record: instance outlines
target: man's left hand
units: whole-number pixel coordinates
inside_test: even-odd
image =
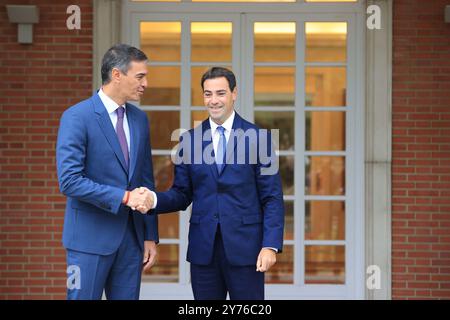
[[[153,266],[156,261],[157,252],[156,243],[155,241],[144,241],[144,247],[143,268],[143,272],[147,271]]]
[[[256,266],[256,271],[263,272],[265,272],[269,270],[276,262],[276,253],[273,249],[267,248],[262,248],[258,256]]]

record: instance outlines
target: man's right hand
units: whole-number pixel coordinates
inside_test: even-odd
[[[137,210],[143,214],[146,214],[153,206],[153,197],[151,193],[149,192],[147,188],[146,188],[140,187],[142,188],[137,188],[130,192],[129,198],[127,204],[125,204],[134,210]]]

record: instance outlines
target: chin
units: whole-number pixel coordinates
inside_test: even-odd
[[[211,117],[214,121],[215,122],[218,124],[223,124],[224,120],[225,119],[221,116],[219,117]]]
[[[208,115],[212,118],[210,119],[216,120],[220,120],[222,117],[222,115],[218,115],[210,114]]]

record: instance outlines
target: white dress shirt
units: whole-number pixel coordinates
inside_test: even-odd
[[[111,121],[114,128],[115,131],[116,129],[118,117],[116,111],[119,106],[116,102],[106,95],[102,89],[100,89],[98,93],[99,96],[109,115]],[[122,105],[125,109],[123,125],[124,130],[127,142],[128,149],[129,155],[130,153],[130,131],[126,113],[126,105]]]
[[[217,150],[219,142],[220,136],[220,132],[216,129],[220,126],[215,122],[210,118],[209,117],[209,121],[211,129],[212,140],[213,142],[214,154],[217,155]],[[228,143],[231,132],[232,127],[235,116],[235,112],[234,109],[232,113],[225,122],[221,125],[225,130],[224,129],[224,133],[226,140],[227,145]]]

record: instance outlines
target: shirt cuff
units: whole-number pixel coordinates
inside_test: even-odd
[[[151,194],[152,193],[154,201],[153,202],[153,207],[150,209],[155,209],[157,205],[157,198],[156,193],[150,190]]]
[[[278,249],[277,248],[269,247],[264,247],[264,249],[270,249],[276,252],[277,253],[278,253]]]

